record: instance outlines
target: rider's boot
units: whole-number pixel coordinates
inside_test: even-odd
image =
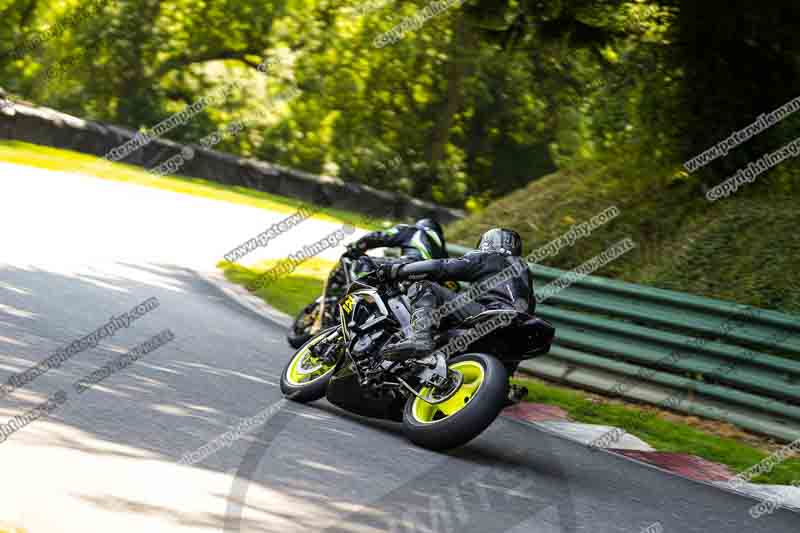
[[[411,333],[406,339],[387,345],[383,350],[382,354],[386,359],[398,361],[425,357],[431,353],[436,347],[433,337],[433,329],[434,325],[432,319],[433,310],[435,306],[435,298],[431,295],[424,295],[415,302],[414,309],[411,319]]]

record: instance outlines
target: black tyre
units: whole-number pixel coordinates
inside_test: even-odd
[[[339,358],[333,364],[326,364],[314,357],[310,350],[311,346],[324,342],[338,331],[338,326],[320,332],[297,350],[285,367],[281,375],[280,385],[282,393],[292,400],[303,403],[314,401],[320,399],[325,396],[328,384],[338,365],[342,353],[339,349]],[[329,342],[341,342],[340,339]]]
[[[507,371],[501,362],[493,356],[477,353],[471,353],[454,358],[448,362],[448,367],[465,375],[463,383],[452,397],[442,404],[432,405],[415,397],[409,398],[404,408],[403,417],[404,432],[411,441],[426,448],[434,450],[444,450],[454,448],[465,444],[483,432],[497,417],[505,405],[508,380]],[[424,388],[420,394],[427,395],[428,391]]]

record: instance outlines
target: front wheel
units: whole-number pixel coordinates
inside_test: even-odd
[[[462,374],[463,380],[457,390],[445,401],[439,404],[431,404],[414,396],[410,397],[406,403],[403,415],[404,432],[411,441],[426,448],[434,450],[444,450],[454,448],[465,444],[483,432],[499,415],[505,404],[508,378],[506,369],[501,362],[494,357],[486,354],[474,353],[463,355],[448,361],[448,369]],[[419,393],[424,397],[430,397],[431,389],[423,388]]]
[[[334,327],[323,331],[303,345],[292,357],[281,374],[280,386],[284,395],[295,401],[303,403],[314,401],[325,396],[328,384],[343,354],[340,338],[335,338],[339,328]],[[330,352],[334,360],[325,360],[316,356],[310,348],[317,346],[322,350],[328,350],[324,343],[335,343]]]

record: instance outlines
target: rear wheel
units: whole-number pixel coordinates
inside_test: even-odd
[[[304,344],[292,357],[286,366],[281,376],[281,389],[284,394],[294,401],[305,403],[317,400],[324,397],[329,382],[343,354],[340,338],[334,338],[339,328],[335,327],[325,330]],[[337,343],[331,353],[334,354],[334,360],[325,360],[313,354],[312,347],[317,347],[321,351],[327,349],[326,343]]]
[[[423,447],[435,450],[444,450],[457,447],[467,443],[485,430],[497,417],[506,403],[508,377],[505,367],[495,357],[484,354],[476,353],[463,355],[448,361],[448,369],[460,373],[463,377],[455,391],[444,391],[440,397],[449,397],[443,403],[432,404],[413,396],[407,400],[403,415],[404,432],[411,441]],[[424,397],[438,398],[430,388],[423,388],[419,393]]]

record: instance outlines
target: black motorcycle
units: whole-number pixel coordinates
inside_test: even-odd
[[[339,323],[339,319],[337,302],[356,278],[356,260],[344,254],[340,259],[325,281],[321,295],[302,310],[295,319],[287,336],[288,343],[295,349],[299,348],[320,331]]]
[[[294,320],[287,336],[287,340],[290,346],[296,349],[302,346],[317,333],[339,323],[339,311],[337,303],[351,285],[359,276],[359,259],[366,256],[362,254],[351,255],[343,254],[326,279],[320,296],[301,310]],[[381,258],[369,257],[368,261],[373,264],[395,260],[392,258]]]
[[[281,375],[281,391],[292,400],[305,403],[326,397],[331,403],[356,414],[402,422],[405,434],[413,442],[429,449],[444,450],[460,446],[475,438],[493,422],[505,405],[508,396],[509,372],[521,361],[548,353],[555,331],[549,323],[528,314],[509,310],[486,311],[468,319],[453,329],[436,335],[436,350],[425,358],[395,361],[381,356],[382,348],[410,329],[410,304],[405,292],[410,283],[379,280],[375,271],[352,282],[336,305],[339,324],[326,328],[305,343],[292,357]]]

